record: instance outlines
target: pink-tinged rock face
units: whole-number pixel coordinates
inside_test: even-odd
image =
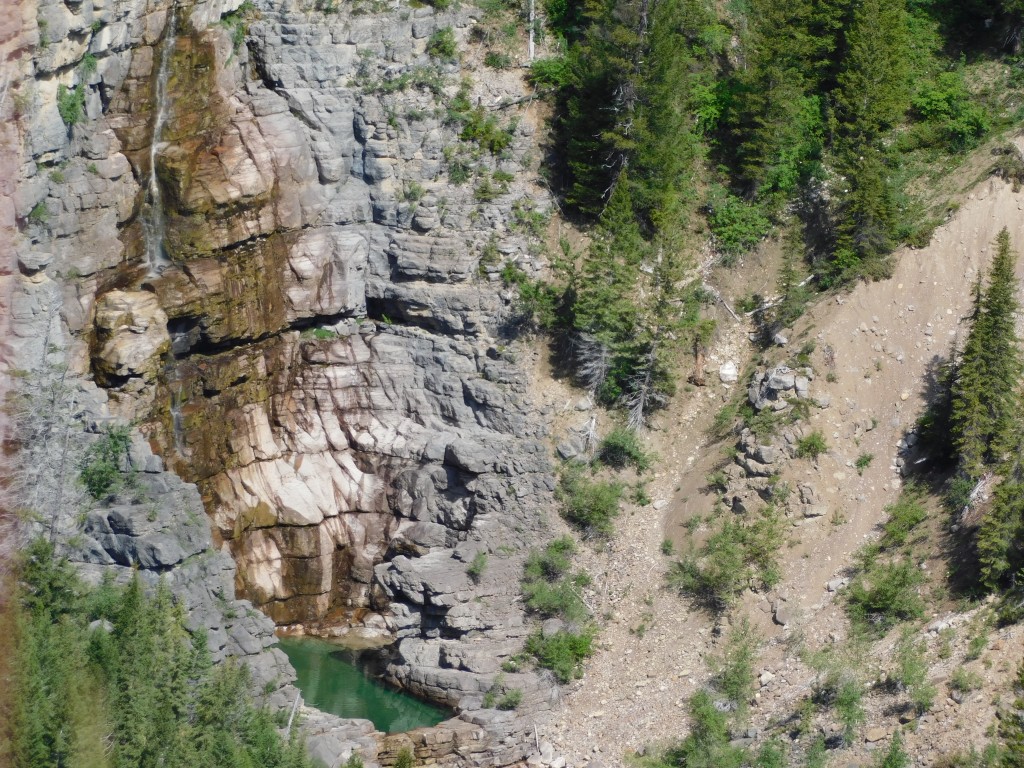
[[[161,356],[170,349],[170,339],[167,329],[167,317],[154,293],[138,291],[112,291],[101,296],[96,302],[94,324],[96,337],[93,366],[101,382],[122,386],[125,379],[139,378],[148,383],[154,382],[162,365]]]

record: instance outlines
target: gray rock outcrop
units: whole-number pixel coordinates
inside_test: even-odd
[[[341,635],[345,630],[386,635],[400,644],[389,674],[394,683],[467,711],[452,740],[465,739],[474,763],[506,764],[521,757],[526,715],[550,708],[555,687],[539,675],[519,673],[523,715],[478,709],[504,658],[517,653],[529,629],[516,598],[522,556],[541,536],[554,485],[544,442],[547,417],[534,408],[506,335],[517,321],[513,295],[497,278],[503,261],[533,274],[538,268],[526,219],[547,212],[551,202],[532,178],[533,125],[500,105],[523,95],[520,75],[500,72],[464,92],[458,65],[434,62],[424,51],[430,33],[449,26],[462,41],[473,22],[471,10],[393,9],[363,16],[314,12],[292,4],[258,2],[242,46],[218,20],[240,2],[181,2],[173,31],[167,2],[63,3],[41,0],[35,28],[22,30],[12,89],[19,114],[8,113],[23,140],[13,204],[17,273],[6,277],[12,326],[8,342],[20,368],[66,364],[72,375],[96,381],[84,426],[135,420],[142,426],[132,459],[140,498],[118,496],[94,505],[64,533],[87,573],[141,571],[150,582],[162,574],[188,608],[192,627],[205,629],[216,657],[244,656],[282,707],[291,696],[289,666],[273,645],[273,622]],[[494,118],[507,146],[494,155],[460,139],[460,125],[444,117],[457,96]],[[157,174],[166,210],[166,270],[145,265],[143,214],[150,170]],[[339,755],[368,739],[365,726],[341,724],[318,719],[319,748]],[[171,46],[167,127],[152,153],[156,69],[164,46]],[[82,118],[67,126],[57,102],[81,97]],[[467,567],[477,551],[490,554],[483,578],[469,579]],[[467,167],[473,180],[460,184],[451,170]],[[426,740],[416,748],[452,755]]]

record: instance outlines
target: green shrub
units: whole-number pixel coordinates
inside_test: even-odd
[[[414,756],[411,750],[407,747],[403,747],[398,754],[395,762],[392,768],[413,768],[414,764]]]
[[[777,737],[771,739],[764,744],[758,752],[753,763],[754,768],[787,768],[790,764],[787,760],[787,753],[785,744]]]
[[[571,566],[571,559],[576,551],[576,547],[571,537],[565,536],[550,542],[543,551],[532,550],[527,560],[525,567],[525,577],[532,580],[541,579],[548,581],[554,581],[567,574]]]
[[[44,201],[41,201],[32,208],[27,217],[27,220],[31,223],[39,225],[44,225],[49,220],[50,212],[48,207]]]
[[[455,0],[428,0],[429,4],[439,11],[444,11],[449,9],[453,4]]]
[[[665,538],[662,542],[660,549],[663,555],[672,555],[674,551],[674,547],[673,543],[671,539]]]
[[[916,591],[922,580],[922,575],[912,562],[905,561],[894,563],[881,564],[868,560],[863,572],[854,579],[847,590],[847,613],[856,627],[862,630],[876,633],[883,632],[902,621],[920,618],[924,613],[924,603]]]
[[[503,185],[496,185],[492,184],[490,179],[485,177],[474,190],[474,198],[481,203],[491,202],[495,200],[507,190],[503,188]]]
[[[102,500],[121,488],[124,482],[122,468],[126,467],[130,440],[130,429],[126,426],[121,427],[107,427],[103,435],[88,448],[79,468],[79,479],[93,499]]]
[[[96,56],[88,52],[83,58],[80,65],[82,73],[87,76],[95,73],[98,68],[98,62]]]
[[[507,54],[493,51],[489,51],[485,54],[484,61],[485,66],[495,69],[508,69],[512,64],[512,58]]]
[[[487,113],[483,107],[478,106],[452,116],[464,125],[459,137],[465,141],[474,141],[482,148],[496,155],[501,153],[510,146],[514,137],[514,128],[511,126],[502,128],[496,116]]]
[[[741,768],[746,762],[746,750],[730,745],[731,738],[728,715],[718,710],[712,697],[707,691],[701,690],[692,696],[689,703],[690,725],[690,733],[678,746],[669,749],[661,759],[659,766],[691,766],[703,768]]]
[[[833,703],[839,722],[843,729],[844,740],[848,745],[853,742],[857,729],[865,722],[866,716],[862,703],[863,697],[863,689],[859,682],[853,679],[845,679],[838,685]]]
[[[827,451],[828,447],[823,434],[817,430],[797,441],[797,456],[801,458],[809,458],[816,459]]]
[[[940,146],[955,152],[965,151],[974,147],[991,128],[991,120],[985,109],[973,102],[965,81],[962,68],[941,73],[933,80],[925,82],[912,100],[912,107],[915,114],[923,123],[913,126],[908,138],[919,146]]]
[[[507,711],[516,709],[521,704],[523,697],[523,691],[517,688],[507,691],[496,703],[496,709]]]
[[[459,185],[463,184],[473,176],[473,167],[468,163],[459,159],[453,159],[448,165],[448,172],[449,182],[454,185]]]
[[[607,465],[619,469],[632,465],[640,474],[651,467],[651,457],[643,450],[636,432],[624,427],[617,427],[605,436],[599,446],[597,453],[598,460]]]
[[[756,205],[749,203],[719,188],[713,191],[706,208],[708,224],[718,249],[726,258],[726,262],[754,248],[769,231],[771,223]]]
[[[877,758],[875,763],[878,768],[909,768],[911,761],[903,749],[902,737],[898,729],[894,734],[888,750]]]
[[[885,507],[889,517],[883,526],[883,535],[881,541],[882,547],[902,546],[908,539],[911,531],[927,518],[927,514],[920,501],[920,494],[912,489],[904,492],[895,504]]]
[[[532,85],[559,88],[567,84],[571,76],[571,69],[566,57],[554,57],[536,60],[531,64],[529,79]]]
[[[906,688],[917,711],[921,714],[931,708],[936,692],[935,687],[927,681],[928,666],[926,659],[927,645],[922,641],[915,641],[913,630],[907,630],[901,637],[896,649],[897,668],[893,679]]]
[[[855,462],[855,467],[857,470],[859,475],[863,475],[864,470],[870,466],[874,458],[874,454],[863,452],[857,458]]]
[[[364,763],[361,756],[358,752],[353,751],[352,753],[343,765],[343,768],[364,768]]]
[[[84,117],[85,94],[84,85],[80,84],[69,90],[65,85],[58,85],[57,98],[58,111],[64,123],[69,127],[73,126],[81,122]]]
[[[566,467],[562,474],[557,495],[561,503],[561,512],[563,517],[587,535],[609,537],[613,531],[613,520],[618,514],[623,488],[622,484],[589,479],[585,476],[583,466],[576,464]]]
[[[403,186],[403,198],[408,202],[417,202],[422,199],[425,193],[425,188],[420,184],[414,181]]]
[[[754,666],[756,655],[753,632],[748,620],[744,620],[734,628],[729,637],[721,657],[715,660],[715,673],[713,681],[718,690],[739,708],[744,709],[753,695],[755,679]]]
[[[453,62],[458,60],[458,48],[452,27],[446,27],[441,29],[436,30],[430,37],[427,44],[426,50],[429,56],[440,60]]]
[[[570,623],[581,623],[588,618],[589,612],[578,591],[591,582],[584,572],[570,574],[571,558],[575,551],[575,545],[567,536],[551,542],[543,551],[532,550],[525,563],[522,587],[524,601],[529,611],[548,617],[559,617]]]
[[[560,683],[565,683],[582,676],[582,662],[592,654],[594,634],[592,627],[577,633],[561,631],[547,637],[538,632],[528,638],[524,650],[536,659],[538,665],[551,670]]]
[[[480,551],[474,557],[466,571],[470,578],[474,583],[479,584],[488,563],[488,553],[485,551]]]
[[[730,518],[723,521],[720,529],[711,535],[698,553],[685,556],[675,563],[668,573],[668,586],[688,596],[701,606],[713,611],[723,611],[741,591],[752,584],[770,588],[779,581],[778,557],[784,538],[783,520],[774,507],[769,506],[758,516],[740,520]]]
[[[961,693],[968,693],[982,687],[983,681],[981,677],[977,673],[962,666],[956,668],[951,677],[949,685],[952,689]]]

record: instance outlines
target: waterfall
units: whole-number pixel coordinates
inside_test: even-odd
[[[184,417],[182,412],[183,394],[183,388],[178,359],[172,350],[166,363],[165,372],[167,384],[170,391],[170,399],[169,410],[171,418],[171,424],[174,447],[179,457],[188,458],[189,452],[185,440],[185,430]]]
[[[158,148],[167,117],[168,108],[167,89],[171,60],[175,43],[176,8],[172,1],[168,14],[165,34],[160,56],[155,93],[156,116],[154,121],[150,145],[150,164],[148,184],[148,205],[143,220],[143,227],[146,262],[151,275],[157,275],[172,264],[164,248],[166,226],[156,165]]]

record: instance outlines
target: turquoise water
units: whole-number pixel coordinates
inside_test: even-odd
[[[342,717],[369,719],[377,729],[386,733],[398,733],[421,727],[432,726],[450,717],[452,713],[387,687],[359,665],[357,653],[320,639],[287,637],[280,640],[280,647],[288,657],[297,674],[297,684],[306,703],[319,709]]]

